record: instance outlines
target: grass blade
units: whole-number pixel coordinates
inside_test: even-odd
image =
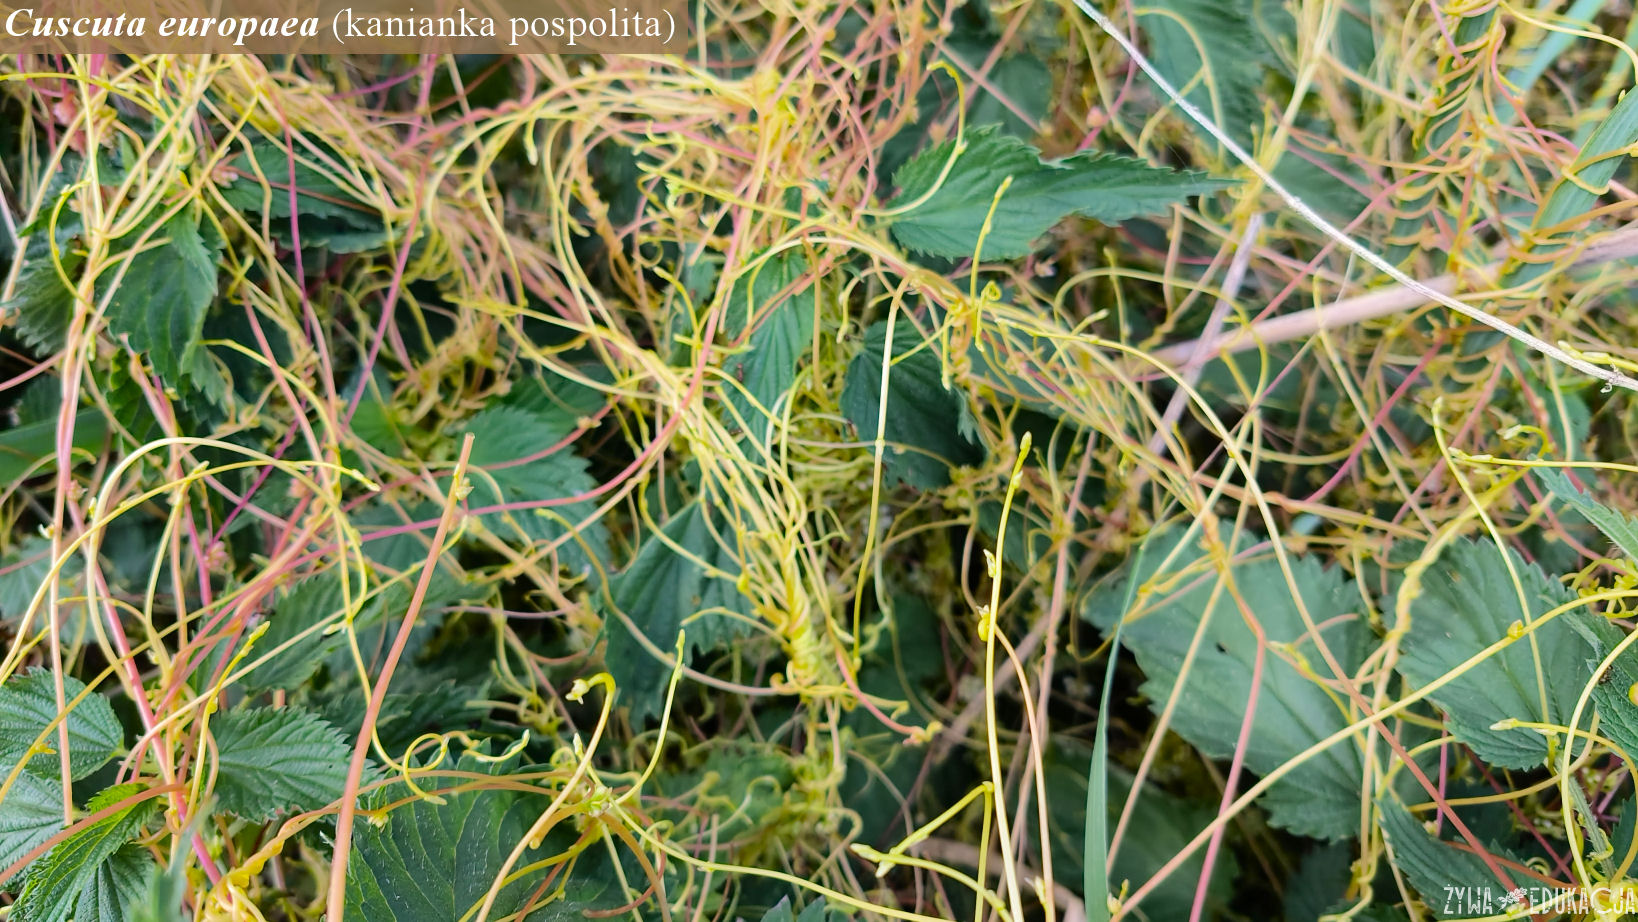
[[[1122,607],[1122,617],[1116,624],[1112,635],[1100,701],[1091,761],[1089,765],[1083,841],[1083,892],[1087,922],[1108,922],[1110,915],[1107,896],[1109,892],[1108,869],[1108,724],[1107,717],[1125,616],[1132,608],[1149,539],[1145,537],[1133,558],[1132,567],[1133,578],[1127,581],[1126,594]],[[1188,529],[1190,535],[1198,526],[1198,521]],[[1135,788],[1129,796],[1136,797],[1138,793]]]

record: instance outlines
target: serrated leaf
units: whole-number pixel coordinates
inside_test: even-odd
[[[604,393],[585,383],[553,372],[537,370],[535,374],[514,382],[511,389],[501,401],[501,405],[526,410],[544,419],[549,428],[565,434],[577,427],[581,418],[593,416],[608,403],[608,398]],[[600,365],[575,369],[589,379],[606,382],[609,372]]]
[[[335,218],[365,226],[371,211],[330,176],[328,167],[316,158],[312,158],[302,144],[294,143],[294,162],[284,139],[257,138],[250,146],[249,152],[240,154],[230,163],[237,176],[222,191],[224,198],[237,209],[266,214],[278,218],[288,218],[295,214],[305,217]],[[258,179],[257,173],[267,183],[264,187]]]
[[[409,606],[419,575],[418,569],[406,571],[404,577],[380,588],[353,620],[353,631],[361,650],[385,650],[394,642],[403,616]],[[476,582],[451,572],[446,565],[439,563],[422,598],[421,609],[403,653],[402,663],[416,662],[430,638],[444,622],[451,606],[471,600],[480,587]],[[356,683],[356,666],[351,649],[344,644],[331,652],[327,664],[331,677],[349,685]],[[424,548],[413,564],[418,568],[426,556]],[[402,687],[401,682],[395,678],[394,687]],[[433,511],[430,516],[435,519],[439,512]]]
[[[1027,572],[1038,562],[1046,558],[1052,551],[1051,523],[1045,514],[1021,502],[1014,502],[1008,513],[1004,547],[1001,551],[1002,560],[1022,572]],[[976,521],[986,548],[995,548],[1000,528],[1003,504],[1000,500],[987,500],[977,502]]]
[[[378,530],[400,527],[415,522],[437,521],[442,512],[440,508],[424,501],[391,502],[382,496],[359,506],[350,518],[367,536]],[[372,538],[365,543],[364,550],[371,563],[378,568],[393,572],[402,572],[419,565],[427,558],[431,529],[425,535],[412,531],[402,531],[384,538]]]
[[[35,422],[55,420],[62,401],[62,388],[60,379],[48,375],[35,378],[23,386],[21,392],[12,408],[16,424],[23,425]]]
[[[793,914],[790,897],[783,897],[777,904],[766,911],[761,918],[761,922],[828,922],[840,922],[849,918],[846,913],[829,907],[827,901],[822,897],[809,902],[799,914]]]
[[[151,797],[114,812],[68,837],[32,866],[12,911],[13,922],[90,922],[110,917],[81,913],[101,912],[107,900],[133,901],[146,885],[146,877],[135,881],[130,861],[109,867],[122,847],[138,834],[158,803]],[[86,804],[92,814],[139,793],[145,788],[139,782],[106,789]]]
[[[737,590],[735,580],[740,572],[738,535],[695,500],[682,508],[661,528],[667,542],[650,536],[627,569],[609,582],[613,605],[642,631],[651,644],[668,657],[673,653],[679,631],[686,630],[688,648],[684,654],[713,650],[749,632],[753,602]],[[618,616],[610,614],[604,621],[605,663],[619,690],[620,703],[630,707],[632,722],[637,725],[661,712],[671,670],[646,649]],[[673,546],[682,548],[715,572],[709,572],[693,559],[677,552]]]
[[[1507,911],[1506,889],[1476,853],[1438,840],[1400,803],[1387,799],[1379,801],[1380,824],[1395,866],[1418,892],[1429,909],[1439,918],[1471,918],[1495,915]],[[1517,860],[1492,846],[1491,851],[1516,866]]]
[[[12,298],[0,306],[0,315],[12,322],[24,343],[44,355],[61,351],[73,316],[76,294],[62,282],[65,276],[71,282],[77,281],[85,256],[77,250],[65,248],[69,240],[61,239],[57,256],[61,263],[61,273],[53,262],[48,237],[36,233],[25,249],[25,265],[19,272]]]
[[[70,917],[75,922],[123,922],[134,917],[134,909],[147,892],[158,867],[147,851],[140,846],[128,844],[121,847],[99,866],[95,874],[80,891]],[[170,919],[182,918],[178,914]]]
[[[62,283],[62,275],[57,275],[57,267],[49,262],[49,257],[35,258],[19,276],[9,302],[0,306],[5,314],[16,323],[16,332],[30,348],[47,355],[62,349],[62,344],[69,334],[69,325],[74,319],[74,293]],[[72,280],[79,275],[81,265],[85,265],[85,256],[76,252],[64,252],[61,256],[63,272]]]
[[[378,368],[367,378],[360,372],[354,374],[344,393],[346,401],[357,400],[356,408],[349,425],[352,444],[360,448],[367,446],[390,458],[402,458],[409,443],[407,437],[411,427],[401,422],[393,408],[389,404],[392,398],[392,389],[384,371]],[[343,453],[343,463],[355,466],[361,465],[356,449],[348,448]]]
[[[292,707],[278,708],[246,708],[218,715],[209,725],[217,747],[217,772],[213,789],[222,810],[250,820],[265,821],[282,812],[313,810],[339,799],[344,791],[351,749],[335,728],[311,713]]]
[[[789,897],[783,897],[779,902],[765,912],[761,918],[761,922],[795,922],[795,917],[792,910]]]
[[[1166,588],[1147,609],[1140,609],[1124,623],[1123,637],[1147,678],[1141,689],[1157,712],[1171,698],[1186,654],[1202,617],[1210,618],[1172,717],[1172,729],[1211,758],[1228,760],[1236,750],[1242,720],[1251,697],[1259,641],[1226,588],[1207,610],[1218,576],[1201,567],[1181,574],[1175,562],[1164,577]],[[1252,771],[1267,774],[1351,723],[1344,704],[1319,682],[1332,676],[1309,631],[1277,561],[1265,555],[1233,564],[1233,582],[1270,644],[1289,644],[1315,674],[1307,675],[1275,650],[1266,650],[1254,717],[1244,763]],[[1272,787],[1260,801],[1274,825],[1317,838],[1338,839],[1357,834],[1363,766],[1359,748],[1346,740],[1302,763]],[[1359,595],[1339,571],[1307,556],[1290,561],[1302,600],[1330,650],[1349,676],[1362,664],[1372,645],[1371,631],[1359,613]],[[1083,616],[1107,634],[1114,628],[1129,572],[1125,570],[1090,594]],[[1180,540],[1176,533],[1152,539],[1136,578],[1147,583]],[[1202,543],[1191,541],[1178,558],[1189,563],[1209,559]]]
[[[1552,270],[1555,260],[1548,257],[1563,250],[1569,245],[1557,238],[1556,232],[1586,218],[1595,208],[1602,188],[1614,178],[1622,163],[1621,153],[1638,143],[1638,95],[1622,94],[1587,138],[1575,159],[1562,167],[1561,178],[1552,184],[1546,200],[1539,205],[1530,226],[1529,237],[1504,268],[1498,281],[1503,287],[1511,288],[1535,281]],[[1467,19],[1482,15],[1476,10]]]
[[[1561,584],[1508,550],[1524,591],[1525,611],[1501,553],[1492,545],[1463,540],[1448,547],[1422,577],[1420,592],[1409,605],[1410,627],[1401,642],[1397,670],[1415,686],[1424,686],[1442,677],[1490,645],[1506,638],[1512,623],[1535,619],[1572,598]],[[1570,623],[1578,616],[1573,612],[1559,617],[1480,663],[1429,697],[1446,713],[1449,730],[1489,764],[1519,769],[1541,766],[1548,754],[1547,740],[1534,729],[1492,730],[1492,725],[1507,718],[1550,723],[1566,723],[1584,682],[1547,680],[1544,697],[1537,675],[1556,679],[1567,676],[1585,677],[1590,648]],[[1385,611],[1394,612],[1397,603],[1384,606]]]
[[[1370,199],[1358,190],[1369,187],[1369,181],[1358,167],[1341,155],[1301,149],[1289,151],[1279,160],[1273,173],[1274,177],[1323,216],[1345,226],[1370,205]]]
[[[724,333],[731,341],[739,338],[753,319],[757,324],[746,339],[744,351],[724,358],[724,364],[740,387],[727,383],[727,401],[747,427],[753,442],[765,443],[780,416],[779,407],[795,381],[798,362],[811,340],[814,311],[810,285],[805,285],[769,306],[781,293],[791,288],[811,268],[801,252],[787,251],[768,260],[751,276],[738,280],[724,313]]]
[[[324,248],[339,253],[364,252],[392,239],[380,212],[365,203],[316,166],[320,161],[309,156],[304,146],[296,144],[294,163],[282,141],[259,139],[252,144],[250,155],[237,157],[231,166],[239,172],[236,179],[221,190],[224,199],[232,206],[250,214],[266,214],[272,235],[283,243],[292,242],[290,218],[295,215],[303,249]],[[259,169],[266,186],[257,175]]]
[[[598,485],[588,472],[587,462],[573,451],[573,444],[557,446],[575,430],[550,418],[516,406],[496,405],[479,412],[468,421],[464,429],[474,435],[470,466],[486,471],[487,476],[473,476],[469,505],[475,508],[559,499],[590,491]],[[600,520],[578,530],[574,527],[597,511],[596,500],[582,500],[566,504],[489,513],[482,517],[487,527],[501,538],[531,543],[570,538],[557,549],[561,562],[572,571],[584,573],[593,569],[593,560],[607,559],[608,531]]]
[[[944,389],[937,347],[925,347],[920,335],[907,318],[900,318],[893,331],[892,364],[889,374],[885,426],[880,433],[889,446],[884,453],[883,465],[886,476],[922,489],[935,489],[948,484],[950,466],[975,466],[983,461],[987,452],[970,433],[973,416],[966,400],[958,391]],[[887,323],[878,321],[865,332],[859,353],[849,362],[839,407],[865,444],[875,442],[882,403],[881,376],[887,353]]]
[[[1034,137],[1052,107],[1053,77],[1051,68],[1039,58],[1029,54],[1003,54],[990,69],[983,85],[973,87],[967,117],[968,124],[977,125],[996,124],[1007,133],[1026,139]],[[970,38],[952,40],[946,43],[947,53],[960,55],[968,66],[975,68],[984,64],[995,51],[995,44]],[[1006,97],[1007,103],[990,90],[991,86]]]
[[[1638,562],[1638,523],[1620,511],[1612,509],[1599,502],[1577,487],[1565,471],[1549,467],[1535,467],[1533,472],[1554,496],[1564,501],[1594,525],[1616,544],[1629,559]]]
[[[1625,861],[1634,844],[1634,838],[1638,833],[1638,800],[1629,795],[1615,812],[1618,820],[1609,835],[1612,848],[1612,863],[1618,866]]]
[[[808,903],[798,915],[795,922],[845,922],[853,917],[841,909],[830,907],[827,900],[822,896]]]
[[[1588,647],[1585,669],[1570,676],[1554,677],[1554,684],[1574,686],[1577,694],[1589,683],[1593,683],[1590,708],[1583,710],[1578,726],[1589,728],[1594,708],[1599,718],[1598,732],[1619,747],[1629,763],[1638,758],[1638,707],[1631,698],[1638,687],[1638,651],[1630,648],[1612,661],[1602,674],[1598,671],[1604,659],[1625,638],[1620,629],[1604,618],[1585,616],[1577,611],[1560,615],[1581,637]],[[1566,713],[1563,720],[1567,725],[1570,714]]]
[[[787,754],[739,740],[728,740],[710,748],[702,764],[690,770],[655,776],[655,791],[662,796],[678,798],[673,802],[689,804],[683,821],[704,816],[715,817],[709,823],[722,842],[732,841],[765,828],[766,818],[784,804],[786,792],[796,780]]]
[[[491,674],[486,664],[452,662],[446,645],[437,657],[426,656],[428,641],[439,633],[452,606],[473,600],[483,585],[454,575],[441,564],[426,588],[420,615],[406,643],[401,663],[415,668],[399,668],[377,716],[376,734],[388,752],[401,752],[416,738],[427,732],[443,732],[453,725],[475,730],[484,723]],[[326,649],[325,680],[301,686],[302,701],[354,745],[369,694],[360,687],[352,651],[345,642]],[[382,588],[353,620],[353,630],[361,650],[384,651],[393,643],[413,592],[417,573],[412,569],[401,579]]]
[[[14,764],[25,756],[43,735],[42,745],[52,750],[35,754],[26,764],[27,770],[48,778],[57,778],[60,773],[60,761],[56,751],[58,732],[55,728],[48,731],[58,714],[52,673],[45,669],[33,669],[0,685],[0,763]],[[66,718],[70,750],[70,769],[73,781],[84,778],[105,764],[121,748],[123,732],[108,699],[92,692],[71,709]],[[87,686],[71,675],[63,678],[65,701],[72,702]]]
[[[1257,29],[1255,0],[1157,0],[1147,4],[1135,19],[1148,44],[1152,63],[1174,88],[1194,87],[1183,95],[1230,136],[1246,146],[1259,132],[1262,121],[1261,89],[1268,59],[1267,44]],[[1189,128],[1201,131],[1190,121]]]
[[[1283,901],[1283,922],[1311,922],[1331,910],[1345,893],[1350,880],[1351,848],[1344,843],[1333,843],[1312,848],[1303,856],[1299,865],[1287,883]]]
[[[139,444],[153,437],[161,428],[147,401],[143,388],[135,375],[143,375],[145,380],[148,373],[139,356],[126,354],[113,357],[102,370],[99,387],[106,401],[109,419],[117,420],[123,436],[127,435]]]
[[[422,734],[445,732],[451,726],[474,729],[482,726],[489,711],[487,703],[492,679],[487,671],[460,668],[459,664],[438,665],[397,673],[377,715],[376,734],[388,752],[401,752]],[[309,691],[307,699],[320,716],[338,729],[351,741],[355,741],[362,725],[361,694],[350,679],[317,695]]]
[[[0,804],[0,870],[8,868],[62,829],[64,806],[60,784],[55,780],[24,771],[18,774]],[[0,785],[10,774],[14,764],[0,763]]]
[[[217,243],[208,245],[200,229],[199,216],[190,209],[176,215],[153,233],[164,241],[133,256],[109,302],[107,317],[110,332],[124,336],[132,349],[146,353],[156,373],[167,384],[180,390],[185,378],[216,371],[212,368],[197,368],[204,317],[217,292]]]
[[[893,177],[899,192],[889,205],[895,208],[917,203],[910,211],[893,219],[890,232],[901,245],[921,253],[955,259],[973,257],[997,191],[1009,176],[1011,181],[994,210],[989,233],[983,237],[982,259],[1012,259],[1030,254],[1037,240],[1059,221],[1073,213],[1111,225],[1142,215],[1158,214],[1189,197],[1214,191],[1227,185],[1197,173],[1175,171],[1132,158],[1089,152],[1054,161],[1042,160],[1036,148],[991,126],[969,132],[966,145],[940,184],[940,175],[956,150],[956,139],[947,140],[914,156]]]
[[[251,657],[258,658],[271,653],[288,642],[291,646],[251,671],[241,681],[246,690],[255,691],[274,689],[295,690],[308,680],[326,659],[345,642],[345,634],[338,633],[327,634],[320,625],[344,612],[345,600],[341,582],[334,571],[326,571],[298,583],[276,601],[270,616],[267,629],[254,647]]]
[[[346,916],[364,922],[441,922],[472,917],[501,871],[508,855],[549,802],[548,796],[527,796],[513,788],[477,788],[441,794],[443,804],[415,797],[388,813],[382,824],[359,822],[353,832],[353,853],[347,869]],[[526,874],[500,890],[489,918],[514,918],[534,899],[535,908],[517,922],[578,919],[584,909],[600,909],[624,901],[611,874],[601,874],[584,855],[537,898],[547,868]],[[483,761],[468,754],[452,767],[462,772],[497,776],[515,769],[516,759]],[[517,871],[558,853],[550,836],[545,848],[525,849],[511,870]],[[373,807],[387,803],[390,796],[405,797],[406,791],[391,789],[367,799]],[[422,787],[439,787],[435,777],[423,777]],[[555,887],[566,879],[566,892],[556,896]],[[469,779],[449,779],[472,788]]]

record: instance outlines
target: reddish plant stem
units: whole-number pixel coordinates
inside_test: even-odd
[[[392,646],[380,670],[364,715],[352,756],[339,812],[327,901],[327,918],[333,922],[341,922],[345,906],[346,874],[351,838],[364,764],[392,675],[404,652],[438,563],[445,539],[455,518],[473,442],[473,435],[469,432],[463,440],[443,513],[413,594]]]

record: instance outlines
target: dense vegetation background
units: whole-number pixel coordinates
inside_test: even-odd
[[[8,57],[0,66],[0,250],[0,918],[34,920],[767,920],[1415,920],[1458,917],[1619,918],[1633,893],[1638,680],[1629,615],[1638,586],[1634,493],[1632,150],[1638,135],[1630,5],[1172,0],[1095,8],[1046,3],[702,3],[688,52],[674,57]],[[1545,905],[1554,887],[1605,901]]]

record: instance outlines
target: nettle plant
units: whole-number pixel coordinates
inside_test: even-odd
[[[1360,582],[1311,555],[1290,553],[1273,544],[1177,525],[1148,539],[1140,566],[1121,571],[1081,614],[1108,634],[1125,615],[1121,642],[1132,650],[1145,678],[1140,691],[1165,726],[1207,756],[1256,774],[1235,791],[1235,805],[1256,801],[1270,826],[1331,843],[1306,855],[1286,907],[1288,917],[1403,918],[1399,910],[1373,904],[1408,883],[1436,919],[1570,914],[1619,919],[1631,908],[1637,805],[1624,785],[1638,712],[1638,666],[1623,621],[1635,571],[1623,560],[1622,589],[1583,580],[1577,591],[1512,550],[1451,533],[1405,546]],[[1557,468],[1541,467],[1535,473],[1565,504],[1604,530],[1628,561],[1638,546],[1638,523],[1593,501]],[[1522,804],[1501,778],[1538,774]],[[1197,834],[1219,838],[1230,813]],[[1575,877],[1557,876],[1572,859]]]
[[[1625,204],[1638,103],[1608,42],[1577,60],[1600,78],[1573,107],[1537,105],[1548,132],[1492,116],[1546,70],[1502,70],[1525,16],[1497,5],[1446,12],[1168,0],[1113,24],[1096,8],[863,5],[789,9],[702,7],[696,45],[680,58],[27,58],[0,64],[6,273],[0,311],[0,916],[10,922],[655,920],[1240,920],[1617,917],[1636,894],[1638,678],[1631,629],[1638,525],[1619,509],[1633,383],[1607,343],[1632,342],[1632,234],[1595,229]]]
[[[936,765],[985,709],[962,688],[976,642],[994,682],[998,603],[962,605],[970,555],[943,536],[995,547],[987,582],[1038,555],[1040,514],[993,499],[1071,449],[1030,366],[1058,321],[1011,305],[993,277],[966,293],[943,272],[979,253],[1007,264],[1028,257],[1070,216],[1099,228],[1168,211],[1229,184],[1113,151],[1048,158],[1010,127],[903,123],[911,145],[880,190],[787,180],[765,191],[733,243],[701,232],[729,178],[672,158],[700,153],[693,137],[654,138],[649,119],[692,101],[659,99],[610,137],[569,113],[542,109],[527,126],[494,104],[475,134],[453,122],[433,144],[368,108],[401,101],[389,86],[345,101],[285,72],[279,101],[305,112],[301,129],[271,121],[257,60],[168,61],[110,73],[89,108],[20,106],[50,130],[17,138],[27,194],[4,301],[8,428],[0,437],[9,532],[0,561],[0,605],[9,638],[0,671],[0,885],[18,922],[199,918],[536,919],[645,915],[803,920],[878,910],[916,919],[988,906],[1010,917],[1082,902],[1071,890],[1030,891],[1022,853],[997,884],[951,890],[908,853],[948,812],[947,869],[985,863],[1000,776],[975,764]],[[732,92],[694,89],[794,149],[824,141],[777,88],[751,76]],[[581,104],[623,112],[656,72],[612,70]],[[901,867],[937,904],[888,888]],[[1031,855],[1051,847],[1024,821],[1012,826]],[[1027,403],[1048,455],[1011,418]],[[850,198],[864,219],[836,223]]]

